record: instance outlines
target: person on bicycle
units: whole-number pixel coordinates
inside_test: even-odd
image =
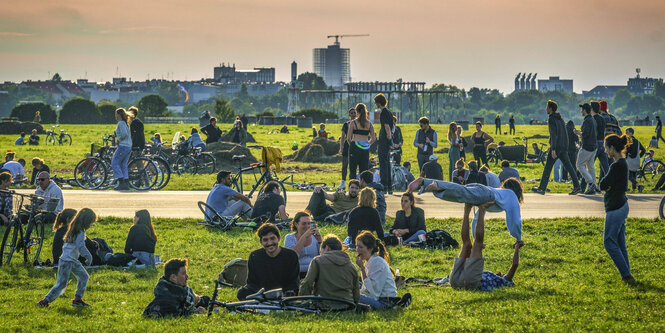
[[[346,194],[342,191],[338,191],[332,194],[331,193],[327,193],[320,187],[316,187],[310,199],[306,209],[311,213],[315,221],[322,221],[327,217],[334,214],[347,211],[355,208],[358,204],[358,193],[360,189],[360,182],[355,179],[349,180],[348,190],[348,194]],[[327,205],[326,200],[332,202],[332,205]]]
[[[143,150],[145,146],[145,142],[144,125],[141,120],[137,117],[139,110],[137,107],[133,106],[128,109],[128,112],[131,117],[130,130],[132,142],[132,148],[138,148],[139,150]]]
[[[40,205],[40,209],[48,212],[44,214],[46,224],[47,223],[53,223],[57,214],[63,210],[64,202],[62,190],[60,188],[55,182],[51,181],[49,172],[45,171],[41,171],[36,178],[38,186],[35,192],[36,195],[41,196],[45,198],[44,202]],[[49,210],[48,208],[50,200],[58,200],[54,210]]]
[[[293,250],[279,246],[281,236],[278,228],[273,223],[264,223],[257,231],[257,235],[262,248],[254,251],[249,255],[248,264],[248,272],[246,285],[239,289],[236,296],[240,300],[245,300],[248,296],[257,292],[262,288],[266,290],[281,288],[285,296],[294,295],[298,293],[299,276],[300,268],[298,254]]]
[[[232,182],[232,175],[230,171],[226,170],[222,170],[217,173],[217,182],[213,187],[206,200],[206,204],[213,208],[216,212],[218,214],[222,216],[234,216],[239,215],[245,218],[249,218],[252,213],[252,207],[251,200],[242,194],[231,188]],[[207,212],[206,215],[212,215],[212,212]]]
[[[32,159],[31,163],[33,167],[30,183],[32,185],[38,185],[35,181],[38,174],[43,171],[50,172],[50,168],[44,162],[44,160],[38,157],[36,157]]]
[[[332,234],[328,234],[323,239],[320,246],[320,255],[313,258],[309,266],[307,274],[300,284],[299,296],[314,295],[343,299],[357,303],[360,296],[360,287],[359,283],[360,277],[348,254],[343,251],[342,243],[336,235]]]
[[[209,124],[201,129],[201,133],[205,134],[207,137],[205,141],[206,144],[210,144],[210,143],[219,141],[220,140],[222,131],[217,126],[217,120],[214,116],[209,119]]]
[[[274,181],[270,181],[264,185],[262,194],[258,196],[251,214],[251,219],[258,219],[256,218],[267,216],[268,220],[266,221],[273,223],[278,216],[280,220],[286,220],[288,216],[285,209],[285,203],[284,199],[281,195],[281,188],[278,182]]]
[[[13,198],[12,194],[8,191],[13,179],[11,173],[7,172],[2,172],[0,175],[0,223],[3,225],[8,225],[11,217],[13,213]]]
[[[200,296],[193,292],[192,288],[187,285],[188,279],[187,269],[188,263],[186,259],[173,258],[164,264],[164,276],[160,277],[154,289],[154,298],[146,307],[143,312],[143,316],[147,317],[156,318],[167,316],[185,316],[197,313],[205,313],[209,298],[206,296]]]

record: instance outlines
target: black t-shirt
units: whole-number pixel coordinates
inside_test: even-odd
[[[273,258],[267,255],[266,250],[262,248],[252,252],[249,257],[248,264],[247,288],[251,290],[258,290],[263,287],[266,290],[281,288],[284,292],[289,290],[298,291],[300,267],[297,253],[290,249],[282,248],[277,256]]]
[[[349,221],[347,227],[347,233],[349,237],[351,237],[352,242],[355,243],[355,238],[362,230],[375,231],[379,239],[384,240],[384,232],[381,224],[381,220],[378,212],[376,208],[368,207],[355,207],[349,214]]]
[[[388,140],[386,131],[385,126],[387,123],[390,127],[390,131],[392,132],[394,126],[393,117],[392,113],[386,108],[383,108],[380,114],[380,126],[379,139],[379,143],[387,145],[390,145],[390,141]]]
[[[342,154],[345,156],[349,155],[348,154],[349,144],[347,140],[344,140]],[[345,122],[342,127],[342,134],[345,135],[348,133],[348,126],[349,128],[348,122]],[[342,138],[342,136],[339,137]]]
[[[422,169],[423,177],[430,179],[441,180],[443,180],[443,171],[441,165],[434,160],[427,162],[423,165]]]
[[[628,168],[627,163],[623,157],[610,165],[608,173],[605,176],[599,183],[600,189],[605,191],[604,198],[604,204],[606,212],[615,210],[621,208],[627,201],[626,193],[628,184]]]
[[[201,129],[201,132],[205,134],[207,137],[205,141],[206,144],[219,141],[221,137],[221,130],[217,127],[216,127],[211,124],[209,124]]]
[[[155,249],[156,241],[152,239],[149,235],[148,231],[145,226],[139,225],[135,225],[131,227],[127,237],[124,252],[130,254],[136,251],[141,251],[150,253],[154,253]]]
[[[602,141],[604,141],[605,125],[606,127],[605,122],[602,116],[598,114],[597,114],[593,116],[593,117],[596,122],[597,134],[597,140]]]
[[[269,214],[271,223],[275,220],[275,215],[278,211],[280,206],[285,204],[284,200],[280,195],[273,192],[268,192],[260,195],[255,203],[251,216],[251,218],[256,218],[265,214]]]
[[[145,145],[144,124],[137,118],[132,121],[130,125],[130,131],[132,142],[132,147],[136,147],[143,148]]]
[[[50,174],[50,168],[45,164],[43,164],[41,169],[39,170],[38,170],[35,168],[33,168],[31,177],[30,184],[35,184],[35,179],[37,174],[43,171],[49,172]]]

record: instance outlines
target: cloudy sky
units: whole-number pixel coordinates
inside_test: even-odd
[[[298,61],[300,71],[312,71],[312,49],[325,46],[332,42],[326,35],[368,33],[370,37],[342,39],[342,46],[351,48],[351,73],[353,81],[388,81],[397,80],[455,84],[466,89],[474,86],[496,88],[504,92],[512,92],[514,75],[519,72],[537,72],[539,78],[554,76],[574,79],[574,91],[588,90],[598,84],[625,84],[639,66],[643,76],[665,77],[665,0],[582,0],[483,0],[465,1],[341,0],[331,1],[309,0],[199,0],[195,1],[139,0],[92,1],[88,0],[30,1],[0,0],[0,81],[43,80],[58,71],[64,79],[86,78],[96,81],[108,81],[118,73],[134,80],[153,78],[169,78],[193,80],[212,76],[214,66],[222,62],[233,63],[241,69],[263,66],[276,67],[277,80],[289,80],[291,61]]]

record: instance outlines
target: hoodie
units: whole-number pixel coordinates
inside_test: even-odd
[[[159,280],[154,290],[155,299],[144,309],[143,316],[150,317],[177,316],[186,316],[196,312],[195,301],[195,296],[193,290],[188,286],[181,286],[170,281],[163,276]]]
[[[548,122],[548,127],[550,135],[549,141],[550,149],[555,151],[557,155],[568,151],[568,138],[566,130],[565,124],[561,115],[559,112],[554,112],[549,115]]]
[[[357,270],[346,253],[342,251],[335,250],[331,250],[316,257],[312,260],[306,276],[302,281],[300,286],[299,295],[317,295],[327,297],[339,298],[349,300],[357,303],[360,295],[360,278]]]

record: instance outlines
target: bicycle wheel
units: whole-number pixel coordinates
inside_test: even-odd
[[[653,160],[644,164],[641,169],[638,173],[638,177],[642,177],[645,182],[657,181],[661,174],[665,173],[665,164],[659,160]]]
[[[285,187],[283,183],[274,178],[268,181],[276,181],[279,185],[281,194],[284,199],[284,203],[286,204],[287,199],[287,195]],[[261,187],[259,190],[258,195],[257,197],[261,195],[263,193],[264,189],[264,187]]]
[[[143,157],[138,157],[131,160],[128,166],[129,186],[137,190],[143,191],[151,189],[157,183],[159,176],[159,171],[157,165],[150,159]]]
[[[665,195],[661,200],[660,204],[659,205],[659,215],[661,219],[665,219]]]
[[[154,155],[152,159],[159,169],[160,173],[160,177],[158,182],[152,190],[158,190],[162,189],[167,185],[170,180],[171,174],[171,170],[168,162],[159,157],[154,157]]]
[[[43,245],[44,237],[44,229],[43,216],[33,218],[33,223],[34,223],[32,231],[26,231],[26,237],[27,241],[24,245],[24,262],[28,262],[34,265],[39,258],[40,253]]]
[[[215,172],[216,161],[213,155],[209,153],[202,153],[197,157],[198,167],[197,172],[200,174],[210,174]]]
[[[193,157],[189,156],[182,156],[177,159],[176,163],[176,167],[175,169],[177,174],[181,175],[184,174],[196,174],[198,170],[197,163],[195,159]]]
[[[47,135],[46,140],[46,145],[55,145],[55,143],[56,141],[54,136],[52,135]]]
[[[86,158],[78,163],[74,170],[74,180],[79,186],[85,189],[97,189],[106,181],[107,175],[106,168],[104,165],[103,161],[97,158]]]
[[[18,245],[19,240],[22,239],[23,234],[22,227],[20,220],[16,215],[8,227],[6,228],[2,242],[0,252],[0,266],[3,264],[9,264],[13,255],[15,252]]]
[[[223,231],[229,230],[232,226],[232,223],[228,223],[232,220],[230,219],[226,219],[221,216],[216,210],[204,202],[200,200],[197,204],[199,208],[203,214],[206,222],[217,227]]]
[[[67,134],[65,134],[62,138],[62,139],[60,143],[62,145],[70,145],[72,144],[72,140],[71,135]]]
[[[284,306],[297,308],[292,310],[298,310],[298,308],[319,312],[337,312],[354,310],[356,306],[352,301],[341,299],[316,296],[295,296],[293,297],[285,297],[281,302]]]

